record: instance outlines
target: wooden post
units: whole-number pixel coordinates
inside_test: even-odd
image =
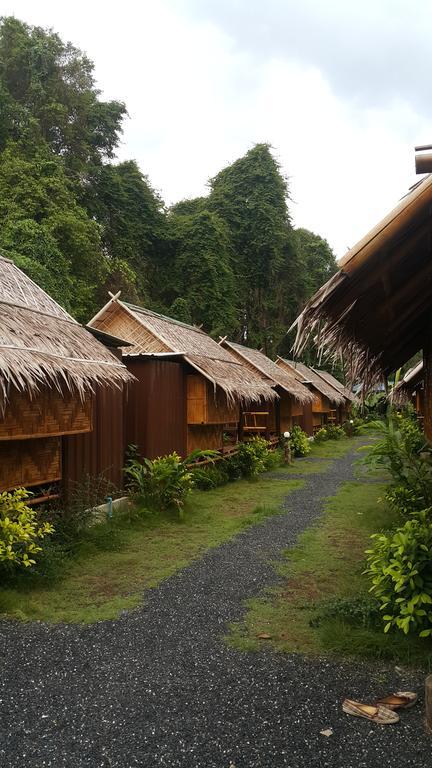
[[[425,721],[426,727],[429,733],[432,733],[432,676],[431,674],[426,677],[425,684]]]
[[[432,328],[428,328],[428,332],[424,343],[423,352],[424,389],[424,429],[425,435],[428,441],[432,442]]]

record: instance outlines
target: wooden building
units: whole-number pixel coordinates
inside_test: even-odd
[[[391,401],[398,405],[411,404],[414,408],[421,424],[423,424],[424,416],[424,370],[423,361],[421,360],[414,366],[410,368],[392,391],[391,394]]]
[[[431,321],[432,299],[432,267],[431,250],[432,222],[430,214],[432,203],[432,175],[428,175],[415,185],[393,210],[356,244],[339,262],[340,269],[309,301],[297,321],[296,352],[300,354],[310,336],[318,339],[324,354],[342,356],[352,381],[361,381],[365,392],[406,363],[419,351],[423,349],[424,371],[424,422],[426,436],[432,440],[432,344]]]
[[[69,478],[67,467],[74,441],[85,435],[92,452],[100,449],[94,427],[110,420],[109,413],[104,413],[103,398],[110,402],[122,400],[122,385],[132,378],[120,361],[88,331],[81,326],[38,286],[9,260],[0,255],[0,492],[22,486],[33,488],[37,497],[39,489],[56,488],[56,493]],[[88,461],[82,455],[77,458],[77,465],[84,471],[97,473],[114,463],[116,472],[122,469],[116,451],[111,448],[105,451],[102,461]],[[79,479],[79,470],[74,474]]]
[[[276,363],[282,370],[294,375],[303,386],[308,388],[313,396],[313,401],[304,407],[303,428],[307,434],[312,435],[327,424],[340,424],[344,420],[346,403],[346,399],[342,393],[327,381],[318,372],[302,363],[278,357]]]
[[[253,403],[247,408],[243,408],[241,414],[241,430],[243,434],[254,433],[263,433],[268,437],[281,435],[286,431],[290,431],[295,423],[303,427],[305,406],[313,402],[313,395],[291,372],[282,368],[260,351],[221,338],[220,344],[232,354],[247,367],[274,387],[279,396],[278,400],[265,403]]]
[[[270,403],[278,397],[270,383],[250,370],[199,328],[179,322],[141,307],[120,301],[118,296],[112,298],[90,322],[88,326],[127,340],[130,346],[123,349],[123,359],[128,369],[137,378],[137,383],[129,388],[126,410],[126,443],[137,445],[141,455],[151,458],[176,451],[183,457],[195,449],[222,449],[227,435],[237,440],[240,417],[240,407],[261,401]]]

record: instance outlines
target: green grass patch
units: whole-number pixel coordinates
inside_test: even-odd
[[[327,458],[331,459],[340,458],[344,456],[351,450],[364,444],[365,440],[364,436],[356,436],[351,438],[343,437],[338,440],[330,440],[319,442],[313,441],[311,445],[312,450],[309,456],[319,458]]]
[[[276,567],[282,578],[282,584],[265,591],[262,596],[247,603],[247,612],[242,622],[232,625],[227,641],[239,649],[251,651],[261,649],[265,643],[282,652],[297,652],[318,656],[327,655],[353,656],[371,659],[383,659],[406,665],[430,669],[432,665],[432,642],[396,633],[384,635],[382,623],[368,592],[369,583],[364,575],[364,553],[372,533],[393,528],[398,522],[395,514],[383,501],[385,485],[351,482],[343,485],[337,494],[327,501],[324,515],[316,525],[305,532],[295,547],[285,552],[283,559]],[[259,635],[270,636],[260,639]]]
[[[149,515],[142,517],[124,514],[114,518],[112,524],[100,524],[90,528],[68,557],[63,559],[59,552],[57,563],[54,550],[48,562],[51,569],[45,577],[27,573],[9,586],[0,586],[0,613],[12,618],[53,622],[90,622],[116,618],[122,610],[131,609],[142,603],[144,590],[153,587],[203,554],[205,550],[217,546],[251,525],[259,523],[269,516],[280,512],[281,503],[286,495],[303,485],[301,480],[279,480],[264,476],[253,482],[242,480],[206,492],[193,491],[187,503],[182,521],[170,516]]]
[[[294,459],[291,465],[284,465],[273,472],[271,474],[277,477],[284,475],[288,478],[292,475],[305,475],[325,473],[327,471],[332,467],[333,463],[332,461],[311,461]]]

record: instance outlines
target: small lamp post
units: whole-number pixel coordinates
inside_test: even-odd
[[[283,435],[284,439],[284,460],[286,464],[291,464],[291,451],[290,438],[291,436],[289,431],[285,431]]]

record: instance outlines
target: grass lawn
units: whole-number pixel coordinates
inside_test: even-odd
[[[393,527],[396,516],[381,499],[385,486],[379,483],[351,482],[343,485],[337,494],[328,500],[324,514],[316,526],[307,530],[294,548],[287,551],[277,569],[282,578],[282,583],[248,603],[244,621],[232,626],[227,642],[242,650],[257,650],[270,645],[277,651],[303,653],[317,656],[332,654],[390,660],[399,663],[430,669],[432,665],[432,641],[402,636],[401,633],[384,635],[383,624],[371,622],[367,614],[369,584],[362,574],[364,567],[364,550],[368,547],[370,534]],[[335,600],[344,600],[343,610]],[[259,639],[260,634],[271,635],[266,639]]]
[[[270,478],[264,475],[254,482],[241,480],[210,491],[194,491],[188,501],[183,520],[158,516],[140,518],[124,515],[114,519],[111,527],[107,524],[96,525],[88,530],[73,555],[58,564],[50,580],[31,574],[24,575],[10,587],[0,586],[0,614],[23,620],[39,620],[53,622],[93,622],[99,620],[116,618],[123,609],[131,609],[142,603],[144,589],[155,586],[202,554],[208,548],[217,546],[248,526],[259,523],[269,516],[279,512],[284,497],[303,484],[303,480]]]

